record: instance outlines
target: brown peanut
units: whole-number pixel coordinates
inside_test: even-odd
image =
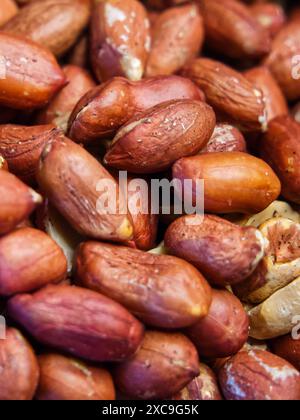
[[[177,258],[170,256],[155,255],[128,248],[93,242],[86,242],[80,246],[77,255],[77,277],[80,284],[103,294],[120,303],[146,323],[161,328],[181,328],[192,324],[201,318],[207,315],[211,301],[211,291],[207,283],[198,271],[186,262]]]
[[[57,286],[48,286],[33,294],[21,294],[10,299],[8,303],[8,311],[10,316],[24,327],[37,339],[42,343],[67,352],[73,355],[94,361],[122,361],[133,355],[140,345],[143,335],[143,326],[119,304],[93,291],[73,286]]]
[[[145,111],[163,102],[178,99],[189,99],[202,100],[204,97],[201,91],[190,80],[177,76],[164,76],[160,77],[146,79],[139,82],[132,82],[122,78],[114,78],[102,85],[93,89],[82,98],[74,109],[69,121],[69,135],[74,141],[86,143],[92,142],[97,140],[114,136],[119,128],[135,115]]]
[[[46,354],[38,357],[40,369],[40,380],[36,396],[36,400],[115,400],[115,390],[111,375],[107,370],[89,365],[81,361],[57,354]]]

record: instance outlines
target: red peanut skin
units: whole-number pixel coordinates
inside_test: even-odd
[[[272,74],[268,68],[264,66],[260,66],[251,69],[244,73],[245,77],[258,88],[262,91],[265,99],[267,118],[268,122],[277,117],[283,115],[287,115],[289,111],[287,102],[278,84],[272,75]]]
[[[37,174],[38,183],[51,202],[73,227],[77,231],[84,236],[113,241],[122,242],[132,239],[132,227],[124,197],[118,193],[118,185],[114,179],[94,157],[81,147],[62,135],[58,135],[55,139],[47,144],[42,154]],[[110,182],[110,186],[114,187],[117,195],[116,214],[107,214],[97,203],[103,192],[102,187],[98,188],[99,181]]]
[[[112,361],[121,361],[125,360],[134,354],[142,341],[143,333],[143,327],[131,314],[120,305],[96,292],[74,286],[57,285],[59,286],[48,286],[33,294],[26,294],[18,295],[10,299],[8,303],[8,311],[10,316],[32,334],[39,342],[82,358],[97,362]]]
[[[286,400],[300,400],[300,374],[294,367],[284,360],[266,351],[258,350],[252,350],[247,352],[243,351],[227,361],[219,373],[219,382],[224,395],[227,400],[273,400],[277,401]]]
[[[7,328],[6,333],[6,339],[0,340],[0,367],[1,371],[0,382],[0,400],[32,400],[34,396],[36,388],[38,384],[39,374],[39,366],[35,355],[30,345],[16,328]]]
[[[153,331],[147,331],[139,351],[132,358],[117,366],[114,372],[115,383],[122,393],[131,398],[148,400],[159,399],[165,399],[170,397],[178,392],[199,374],[199,362],[197,353],[195,348],[192,344],[183,334],[175,333],[168,333]]]
[[[139,112],[143,112],[163,102],[178,99],[188,99],[203,100],[204,96],[194,83],[187,79],[177,76],[160,76],[162,77],[151,78],[136,82],[132,82],[126,79],[118,77],[113,79],[89,92],[78,102],[71,115],[69,122],[69,135],[74,141],[79,142],[88,143],[102,139],[106,139],[114,136],[118,129]]]
[[[244,131],[262,131],[266,123],[264,98],[262,92],[251,83],[239,72],[219,61],[205,58],[196,58],[186,65],[183,70],[182,74],[195,82],[199,88],[203,90],[208,103],[212,106],[221,120],[231,123],[235,125]]]
[[[177,178],[182,182],[186,179],[191,179],[195,182],[198,179],[204,179],[205,184],[204,195],[204,201],[205,211],[210,213],[245,213],[251,214],[259,212],[263,210],[275,200],[280,195],[280,181],[270,167],[263,161],[253,156],[244,153],[236,152],[223,152],[219,153],[211,153],[179,159],[173,166],[173,178]],[[195,199],[194,191],[186,191],[187,194],[191,194],[194,203]]]
[[[294,339],[290,334],[285,336],[276,338],[270,342],[270,346],[273,353],[282,358],[286,360],[294,366],[300,371],[300,339]]]
[[[57,131],[54,126],[55,125],[26,126],[11,124],[0,125],[0,153],[7,161],[9,166],[9,170],[25,182],[30,183],[35,183],[35,176],[38,165],[39,159],[43,149],[47,142],[57,135]]]
[[[87,24],[90,17],[90,4],[89,0],[74,0],[70,1],[66,0],[44,0],[42,1],[36,1],[23,7],[17,15],[4,25],[3,30],[32,40],[48,49],[57,56],[63,55],[76,41],[81,32]]]
[[[94,242],[82,243],[77,251],[76,266],[76,277],[81,285],[103,294],[120,303],[139,318],[148,324],[161,328],[180,328],[193,324],[202,317],[207,315],[211,301],[211,290],[206,281],[196,269],[183,260],[170,256],[160,256],[124,247],[119,247],[107,244]]]
[[[12,174],[6,171],[0,170],[0,194],[2,198],[0,209],[0,235],[5,234],[11,231],[27,218],[41,201],[41,197],[34,191]]]
[[[172,74],[177,72],[191,59],[195,58],[201,50],[204,38],[203,20],[196,5],[194,4],[188,4],[181,7],[171,8],[160,14],[156,20],[152,28],[152,44],[146,67],[146,77],[151,77],[155,76]]]
[[[256,229],[251,227],[241,227],[218,217],[210,215],[202,216],[184,216],[174,221],[168,228],[165,235],[165,245],[171,254],[190,262],[206,277],[211,284],[221,286],[232,285],[243,281],[254,271],[259,261],[258,256],[260,253],[263,258],[263,245],[256,235]]]
[[[0,78],[0,105],[23,110],[29,110],[45,106],[55,93],[65,85],[66,81],[65,77],[55,58],[48,50],[33,42],[8,33],[0,32],[0,56],[5,57],[5,78]],[[9,61],[10,65],[6,65]]]
[[[271,121],[268,131],[263,138],[260,144],[261,148],[261,157],[273,168],[280,180],[282,185],[282,194],[286,199],[299,204],[300,202],[300,170],[299,166],[300,156],[300,125],[292,118],[288,116],[282,116]]]
[[[60,128],[65,132],[67,131],[68,121],[73,110],[78,101],[90,90],[96,86],[94,81],[89,73],[85,70],[77,66],[72,65],[68,65],[63,68],[63,70],[69,83],[52,99],[47,108],[41,111],[37,117],[36,122],[38,124],[53,124]]]
[[[251,5],[251,13],[259,23],[263,26],[268,29],[268,30],[272,39],[279,32],[286,23],[287,19],[284,9],[278,4],[267,3],[265,4],[258,4],[260,3]]]
[[[208,143],[200,152],[201,153],[229,152],[234,151],[247,152],[247,147],[245,139],[242,133],[235,127],[229,124],[222,123],[218,123],[215,128],[213,134],[210,139]]]
[[[0,295],[8,296],[18,293],[24,293],[32,291],[51,283],[58,283],[66,277],[67,271],[67,263],[65,255],[59,246],[46,234],[39,230],[27,227],[23,227],[5,236],[0,239]]]
[[[111,375],[106,369],[100,368],[85,364],[81,361],[57,354],[46,354],[38,357],[40,369],[40,379],[36,397],[37,400],[64,400],[68,401],[75,400],[115,400],[115,390]]]
[[[293,57],[300,55],[300,28],[298,20],[292,20],[282,28],[273,41],[271,52],[265,60],[265,64],[269,67],[273,75],[277,81],[288,100],[296,100],[300,98],[300,82],[298,61],[293,62]]]
[[[177,394],[171,400],[191,401],[189,400],[210,401],[216,401],[223,400],[219,388],[216,376],[212,370],[209,367],[202,363],[201,362],[199,366],[200,370],[200,375],[194,379],[184,388]]]
[[[186,100],[178,100],[161,104],[135,117],[119,130],[103,160],[106,164],[115,168],[126,170],[130,172],[144,174],[160,172],[170,168],[173,163],[181,157],[193,155],[200,151],[202,147],[206,145],[212,135],[216,121],[215,115],[213,109],[203,102]]]
[[[204,19],[205,32],[207,45],[215,51],[234,59],[257,58],[262,56],[269,52],[270,48],[270,38],[268,30],[261,26],[252,15],[250,9],[239,1],[235,0],[202,0],[200,4],[200,9]]]
[[[109,0],[97,2],[94,6],[91,22],[91,38],[90,42],[91,48],[91,60],[94,72],[99,82],[104,82],[115,76],[124,76],[131,80],[140,80],[143,75],[149,50],[150,36],[150,24],[148,19],[147,12],[143,5],[138,0]]]
[[[211,306],[208,315],[185,331],[196,347],[200,356],[208,358],[221,358],[231,356],[235,354],[241,349],[248,339],[249,325],[249,319],[240,301],[231,293],[225,290],[213,290],[213,297]]]

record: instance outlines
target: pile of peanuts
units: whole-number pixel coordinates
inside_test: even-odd
[[[300,400],[300,9],[294,1],[176,0],[1,0],[0,5],[0,348],[0,400]],[[197,181],[204,181],[203,198],[204,214],[178,213],[173,202],[168,211],[152,212],[147,188],[139,193],[139,203],[149,211],[134,212],[129,204],[138,192],[119,188],[119,171],[128,173],[127,186],[138,180],[149,186],[153,180],[180,181],[182,195],[195,205],[199,197]],[[100,186],[106,183],[115,193],[115,212],[99,206]]]

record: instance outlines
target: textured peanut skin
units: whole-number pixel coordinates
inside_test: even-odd
[[[184,388],[177,394],[171,400],[191,401],[189,400],[210,401],[218,401],[223,399],[220,392],[216,376],[212,370],[209,367],[202,363],[201,362],[199,366],[200,370],[200,375],[194,379]]]
[[[186,65],[183,71],[183,75],[194,81],[204,92],[208,102],[220,116],[220,119],[238,126],[240,128],[245,131],[260,131],[265,128],[266,121],[264,100],[262,92],[251,83],[239,72],[221,62],[205,58],[197,58]]]
[[[170,253],[191,263],[208,279],[210,283],[219,286],[232,285],[240,282],[247,278],[255,269],[257,265],[264,255],[264,245],[261,239],[257,236],[258,232],[255,228],[249,227],[243,228],[218,217],[210,215],[204,215],[203,220],[201,216],[185,216],[178,219],[171,224],[168,228],[165,235],[165,245]]]
[[[110,147],[104,159],[105,163],[113,167],[135,173],[143,173],[141,174],[160,172],[169,168],[177,160],[182,157],[196,154],[203,147],[207,144],[213,132],[216,121],[214,111],[205,102],[185,100],[162,103],[130,120],[119,130]]]
[[[237,353],[247,341],[249,329],[249,319],[239,299],[229,292],[225,290],[213,290],[213,297],[211,306],[208,315],[185,331],[196,347],[200,356],[208,358],[219,358],[231,356]]]
[[[271,38],[273,38],[281,29],[286,23],[287,19],[284,10],[281,5],[269,3],[263,4],[258,3],[251,6],[251,12],[257,21],[269,31]]]
[[[300,202],[300,171],[299,167],[300,151],[300,146],[299,142],[300,138],[300,125],[294,121],[290,116],[283,116],[277,118],[270,122],[269,130],[265,135],[261,143],[261,156],[274,170],[281,181],[282,187],[282,194],[286,199],[299,204]]]
[[[30,39],[49,49],[54,55],[59,56],[63,55],[75,42],[82,31],[87,24],[90,16],[90,4],[89,0],[42,0],[44,1],[33,2],[20,10],[18,14],[3,27],[4,31]]]
[[[69,117],[78,101],[90,90],[95,87],[95,83],[89,73],[85,70],[77,66],[72,65],[68,65],[63,68],[63,70],[69,83],[52,99],[47,108],[41,111],[37,117],[36,122],[39,124],[54,124],[65,132],[67,131]]]
[[[91,23],[91,60],[94,72],[99,81],[105,81],[115,76],[124,76],[131,80],[140,80],[143,75],[150,46],[150,24],[148,19],[147,12],[143,5],[138,0],[108,0],[97,2],[94,6]]]
[[[48,235],[41,231],[33,228],[26,227],[19,229],[0,239],[0,294],[6,296],[18,293],[25,293],[37,289],[50,283],[58,283],[66,277],[67,271],[67,263],[66,258],[61,249]]]
[[[161,328],[181,328],[194,323],[201,318],[207,315],[211,301],[211,291],[206,281],[199,272],[186,262],[172,256],[151,254],[128,248],[93,242],[87,242],[80,245],[76,258],[77,278],[80,284],[103,294],[120,303],[146,323]]]
[[[238,59],[259,57],[269,52],[271,43],[268,31],[258,23],[247,6],[236,0],[202,0],[200,4],[200,9],[203,15],[206,37],[206,41],[212,49],[229,57]]]
[[[300,98],[300,85],[299,70],[296,62],[293,61],[293,57],[300,55],[300,31],[299,22],[296,20],[285,25],[275,38],[272,44],[272,48],[270,53],[264,62],[270,69],[285,95],[288,100],[295,100]]]
[[[247,147],[245,139],[242,133],[235,127],[229,124],[223,123],[218,123],[215,128],[213,133],[209,141],[205,147],[199,152],[202,153],[229,152],[234,151],[245,152],[247,151]]]
[[[4,25],[5,23],[15,16],[18,12],[18,8],[16,4],[15,0],[3,0],[1,1],[0,10],[0,26]]]
[[[219,380],[224,396],[228,400],[299,400],[300,396],[300,374],[294,367],[284,360],[266,351],[256,350],[252,350],[248,352],[243,351],[227,361],[221,370],[219,376]]]
[[[260,66],[251,69],[244,73],[245,77],[259,89],[262,91],[265,99],[267,118],[268,122],[277,117],[283,115],[287,115],[289,111],[287,102],[285,98],[281,89],[268,68],[264,66]]]
[[[19,331],[13,328],[7,328],[6,333],[6,339],[0,340],[0,366],[1,370],[0,383],[0,400],[31,400],[33,397],[38,383],[39,373],[39,368],[37,360],[32,348]]]
[[[47,142],[58,134],[53,125],[30,126],[30,127],[12,124],[8,124],[6,125],[0,125],[0,153],[6,159],[9,166],[9,170],[25,182],[31,183],[35,181],[35,176],[40,156],[44,147]]]
[[[0,193],[2,200],[0,210],[0,234],[6,234],[12,230],[20,223],[26,219],[41,201],[41,197],[16,177],[8,172],[1,170],[0,173]]]
[[[136,184],[130,184],[130,182],[139,182],[139,177],[136,181],[134,177],[129,177],[127,185],[128,209],[132,221],[133,231],[133,242],[136,248],[142,250],[147,251],[152,249],[155,247],[158,231],[159,216],[156,214],[152,214],[151,209],[151,186],[149,181],[148,183],[146,178],[144,182],[147,182],[148,190],[139,190],[138,198],[137,195]],[[140,206],[141,211],[137,211],[134,207],[137,202],[137,199]],[[142,209],[147,209],[147,211],[143,213]]]
[[[92,90],[82,98],[72,112],[69,122],[69,135],[74,141],[86,143],[114,136],[118,129],[137,113],[142,112],[163,102],[178,99],[187,99],[204,100],[203,93],[190,80],[177,76],[160,76],[162,77],[150,78],[135,83],[123,78],[114,78],[106,83]]]
[[[194,378],[199,375],[199,362],[197,353],[195,348],[189,340],[184,335],[177,333],[167,333],[152,331],[147,331],[139,351],[129,360],[117,366],[114,373],[115,382],[118,388],[127,396],[132,398],[150,400],[168,398],[178,392]]]
[[[245,153],[235,152],[222,152],[220,153],[206,154],[179,159],[173,166],[173,178],[177,178],[182,181],[185,179],[191,179],[194,181],[198,179],[204,179],[205,184],[204,197],[205,212],[220,213],[248,213],[253,214],[262,211],[269,205],[279,196],[281,187],[279,180],[273,171],[264,161]],[[193,201],[195,201],[194,192],[186,190],[187,194],[191,194]]]
[[[120,242],[132,239],[133,230],[127,212],[127,206],[122,196],[118,194],[118,186],[114,179],[94,157],[81,147],[62,135],[58,135],[54,140],[48,143],[43,152],[37,173],[37,180],[51,202],[80,234],[95,238]],[[104,189],[98,185],[101,181],[109,182],[116,190],[117,198],[117,213],[107,214],[97,203]]]
[[[146,67],[146,77],[151,77],[159,75],[166,75],[176,73],[191,59],[195,58],[200,51],[204,40],[204,34],[203,21],[196,4],[188,4],[181,7],[171,8],[159,15],[154,24],[152,30],[152,41],[151,48]]]
[[[287,336],[280,337],[271,341],[270,345],[273,353],[282,358],[286,360],[294,366],[300,371],[300,339],[298,338],[297,340],[293,339],[291,335],[285,335]]]
[[[141,342],[143,334],[143,327],[130,313],[117,303],[95,292],[77,287],[76,286],[48,286],[33,294],[21,294],[10,299],[8,303],[8,312],[13,319],[18,322],[40,342],[47,345],[64,351],[73,355],[94,361],[121,361],[125,360],[134,354]]]
[[[64,400],[68,401],[75,400],[115,400],[115,390],[111,375],[107,370],[89,365],[77,360],[57,354],[46,354],[38,357],[40,369],[40,379],[36,397],[37,400]]]
[[[43,107],[66,82],[65,77],[54,57],[48,50],[33,42],[11,34],[0,32],[0,55],[5,57],[5,77],[0,79],[0,104],[9,107],[17,109],[27,110]],[[9,61],[10,65],[6,66]]]

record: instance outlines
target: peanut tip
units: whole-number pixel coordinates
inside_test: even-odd
[[[133,233],[133,228],[128,218],[125,218],[121,225],[120,226],[117,231],[117,233],[123,241],[124,240],[128,240],[132,239]]]

